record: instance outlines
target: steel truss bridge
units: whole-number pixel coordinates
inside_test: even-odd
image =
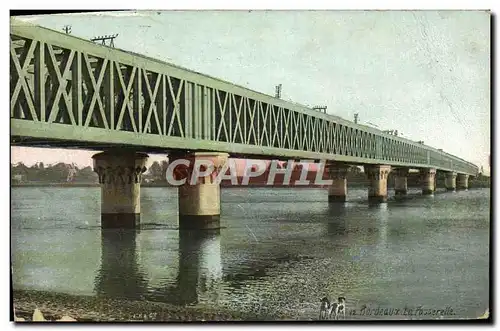
[[[305,106],[289,102],[196,72],[141,55],[96,44],[89,41],[38,26],[12,19],[10,37],[10,58],[11,144],[16,145],[103,149],[120,147],[152,152],[162,152],[178,150],[227,152],[236,157],[331,160],[355,164],[381,164],[419,169],[432,168],[443,171],[451,171],[476,176],[478,171],[477,166],[460,158],[422,144],[313,110]]]

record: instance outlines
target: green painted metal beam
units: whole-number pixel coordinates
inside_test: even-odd
[[[307,159],[321,159],[358,164],[382,164],[412,168],[432,168],[476,175],[479,169],[470,162],[431,147],[317,111],[177,66],[144,56],[100,45],[78,38],[13,19],[11,23],[11,119],[12,135],[47,140],[56,146],[59,140],[65,146],[72,142],[79,147],[83,141],[98,147],[113,144],[136,146],[153,149],[177,149],[218,151],[257,157]]]

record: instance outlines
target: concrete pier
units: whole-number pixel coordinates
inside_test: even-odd
[[[329,177],[333,182],[332,183],[328,190],[328,202],[338,202],[342,203],[346,202],[347,190],[347,179],[346,179],[349,168],[349,165],[332,163],[328,163],[327,166]]]
[[[468,188],[468,183],[469,175],[465,174],[458,174],[457,179],[457,189],[460,190],[467,190]]]
[[[409,171],[409,169],[407,168],[399,168],[395,169],[395,177],[394,186],[395,194],[396,196],[400,196],[407,195],[407,179]]]
[[[448,192],[449,191],[455,191],[456,189],[456,181],[457,173],[455,172],[447,172],[446,175],[445,182],[445,186]]]
[[[364,167],[366,175],[370,181],[368,195],[368,199],[369,203],[382,203],[387,202],[387,181],[388,175],[391,170],[391,166],[387,165],[371,165]]]
[[[432,168],[427,168],[425,169],[421,169],[420,172],[420,178],[422,186],[422,194],[425,195],[430,195],[434,194],[435,188],[435,181],[436,169]]]
[[[194,153],[174,155],[168,156],[171,164],[175,161],[187,160],[187,165],[178,165],[174,170],[174,176],[176,180],[185,180],[185,183],[178,187],[179,229],[184,230],[216,229],[220,228],[220,183],[216,183],[216,178],[221,170],[222,172],[228,160],[228,153]],[[214,167],[208,167],[210,163]],[[192,180],[193,175],[196,180]]]
[[[99,153],[93,156],[94,170],[98,175],[101,186],[101,228],[117,228],[132,229],[138,227],[140,220],[140,190],[141,176],[146,170],[146,166],[147,154],[125,151],[127,152],[107,152]]]

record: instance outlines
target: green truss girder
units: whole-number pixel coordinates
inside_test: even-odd
[[[106,144],[118,143],[167,149],[178,148],[223,151],[241,155],[335,160],[357,164],[383,164],[413,168],[432,168],[477,176],[478,168],[474,164],[426,145],[384,133],[376,129],[312,110],[304,106],[288,102],[211,77],[140,55],[95,44],[88,41],[27,23],[11,20],[10,46],[11,120],[11,133],[16,136]]]

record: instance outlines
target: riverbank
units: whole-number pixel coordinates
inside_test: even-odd
[[[77,187],[100,187],[100,184],[96,183],[85,183],[63,182],[59,183],[41,182],[31,182],[29,183],[11,183],[11,187],[70,187],[68,188]]]
[[[54,187],[63,188],[86,187],[100,187],[100,184],[86,183],[23,183],[21,184],[11,184],[11,187]],[[289,188],[298,189],[309,189],[328,188],[325,186],[320,185],[314,186],[302,186],[280,185],[251,184],[250,184],[246,186],[238,185],[222,185],[222,189],[241,188],[273,188],[291,189]],[[469,189],[484,188],[490,188],[490,182],[471,181],[469,184]],[[145,183],[141,183],[141,187],[155,187],[159,188],[164,187],[176,187],[163,183]],[[368,186],[368,183],[360,182],[348,182],[348,189],[357,188],[363,188]],[[407,188],[421,188],[420,184],[409,183]],[[436,189],[445,188],[444,181],[442,183],[438,181]],[[388,183],[388,189],[393,189],[394,187],[393,183]]]
[[[182,307],[169,304],[142,300],[138,301],[121,300],[92,296],[80,296],[49,292],[28,290],[14,290],[12,293],[14,306],[17,317],[22,317],[27,321],[31,321],[34,309],[39,309],[47,320],[56,320],[65,315],[75,318],[79,322],[149,322],[153,321],[162,322],[181,322],[190,321],[194,322],[213,321],[258,321],[291,320],[291,316],[272,316],[264,314],[257,314],[245,313],[227,310],[219,310],[207,307]]]
[[[306,185],[295,185],[297,178],[290,180],[289,185],[284,185],[282,175],[277,175],[273,185],[267,185],[267,177],[257,178],[252,178],[247,185],[242,185],[242,178],[238,177],[238,185],[233,185],[230,180],[222,180],[221,187],[225,189],[230,188],[263,188],[283,188],[287,189],[292,188],[296,189],[319,188],[327,188],[327,185],[314,185],[315,179],[315,173],[314,176],[309,176],[307,180],[312,184]],[[11,187],[100,187],[99,183],[79,182],[22,182],[18,183],[11,183]],[[363,173],[349,174],[347,177],[347,184],[348,188],[360,188],[369,186],[369,181]],[[488,188],[491,186],[490,177],[482,176],[469,179],[469,188]],[[408,176],[407,183],[408,188],[420,188],[422,185],[419,175],[414,173]],[[140,187],[176,187],[165,181],[147,181],[143,180]],[[436,188],[445,188],[445,177],[439,176],[436,180]],[[387,185],[389,189],[394,189],[394,174],[389,174]]]

